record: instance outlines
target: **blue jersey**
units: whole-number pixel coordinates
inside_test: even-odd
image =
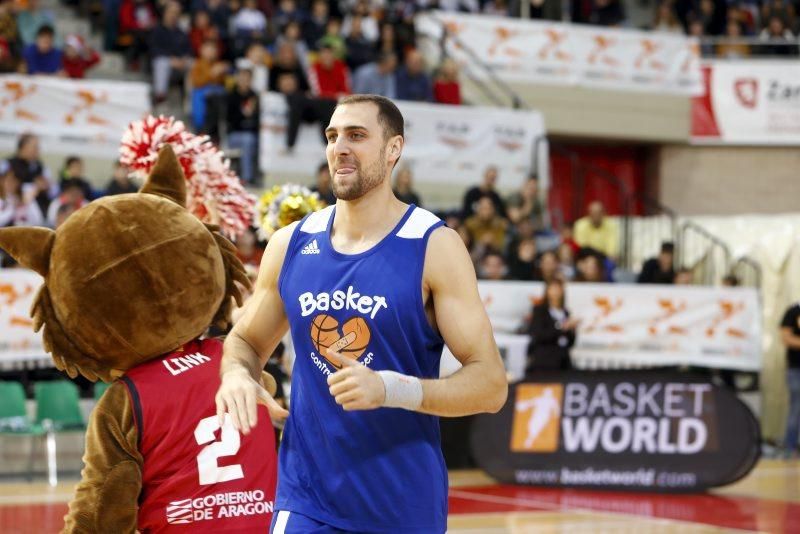
[[[296,357],[292,376],[291,407],[279,453],[279,475],[275,510],[293,511],[341,529],[362,532],[445,532],[447,511],[447,473],[441,451],[438,417],[393,408],[348,412],[338,405],[328,390],[327,377],[338,369],[339,363],[326,352],[330,346],[374,370],[391,370],[422,378],[438,378],[443,341],[427,321],[422,298],[422,277],[426,247],[430,233],[444,223],[430,212],[412,205],[392,232],[372,248],[360,254],[341,254],[331,246],[330,234],[336,210],[333,206],[307,216],[296,228],[290,240],[278,284],[290,326]]]

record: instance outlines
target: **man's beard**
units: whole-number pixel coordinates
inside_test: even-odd
[[[354,162],[355,166],[354,173],[358,175],[354,181],[349,177],[345,178],[352,181],[346,185],[337,182],[335,174],[331,182],[334,195],[338,199],[349,201],[355,200],[362,197],[370,191],[382,183],[384,179],[384,171],[381,161],[381,157],[378,157],[373,164],[363,170],[359,161]],[[383,156],[383,151],[381,151],[379,156]]]

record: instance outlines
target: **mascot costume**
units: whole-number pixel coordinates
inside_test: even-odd
[[[237,282],[248,288],[250,283],[233,247],[214,224],[205,224],[185,207],[192,198],[192,182],[185,179],[186,165],[169,144],[160,143],[152,150],[147,180],[139,193],[100,198],[74,213],[56,230],[25,227],[0,229],[0,246],[24,266],[45,277],[31,311],[36,331],[43,327],[43,342],[58,368],[75,378],[79,373],[91,380],[113,381],[92,412],[87,435],[82,477],[66,517],[65,532],[76,533],[191,532],[265,532],[269,529],[277,474],[274,435],[270,424],[260,424],[246,437],[235,430],[226,415],[222,424],[216,415],[214,397],[220,383],[219,374],[222,346],[220,340],[200,338],[210,326],[228,325],[234,299],[241,305]],[[274,394],[275,381],[266,374],[265,387]],[[259,406],[260,421],[270,421],[266,407]]]

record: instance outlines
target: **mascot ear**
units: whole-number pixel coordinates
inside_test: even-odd
[[[22,266],[33,270],[43,276],[47,275],[49,269],[50,257],[55,236],[55,232],[51,229],[39,227],[11,227],[0,229],[0,247],[6,251]]]
[[[187,193],[184,174],[180,164],[170,144],[166,144],[161,147],[157,160],[140,192],[158,195],[173,201],[183,207],[185,207]]]

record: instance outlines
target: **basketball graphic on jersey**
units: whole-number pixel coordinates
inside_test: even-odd
[[[339,322],[331,316],[326,314],[321,314],[314,317],[311,326],[311,339],[317,352],[338,369],[342,366],[333,357],[328,355],[328,348],[356,360],[365,352],[371,337],[371,332],[365,320],[360,317],[353,317],[349,319],[339,328]]]

